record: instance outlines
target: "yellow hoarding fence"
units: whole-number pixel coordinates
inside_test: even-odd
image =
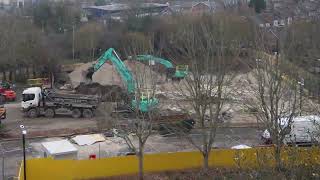
[[[83,179],[114,176],[123,175],[134,174],[138,172],[138,160],[136,156],[126,156],[124,157],[118,157],[89,160],[55,160],[50,158],[36,159],[31,159],[27,160],[27,168],[26,172],[28,180],[62,180]],[[274,167],[275,163],[273,156],[274,148],[251,148],[253,149],[237,150],[228,149],[222,150],[213,150],[209,159],[209,166],[214,167],[239,168],[257,168]],[[145,155],[144,162],[145,165],[144,172],[155,172],[179,170],[183,169],[200,168],[202,167],[202,155],[198,152],[178,152],[176,153],[167,153],[151,154]],[[287,166],[310,165],[319,165],[320,161],[320,148],[287,148],[282,150],[282,160]],[[23,168],[20,168],[19,176],[21,180],[23,180]]]

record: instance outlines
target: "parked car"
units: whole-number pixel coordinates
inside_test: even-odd
[[[5,97],[5,100],[8,101],[15,101],[16,99],[16,92],[11,88],[15,85],[11,85],[10,83],[6,82],[1,82],[0,85],[0,94]]]

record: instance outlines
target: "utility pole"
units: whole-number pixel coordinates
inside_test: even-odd
[[[24,180],[28,179],[27,178],[26,173],[26,159],[25,144],[25,133],[26,135],[25,131],[26,133],[25,129],[22,133],[23,143],[23,162],[24,166],[23,164],[24,170]]]
[[[24,125],[20,125],[20,127],[22,131],[22,137],[23,153],[23,166],[24,172],[23,170],[24,174],[24,180],[27,180],[26,169],[26,159],[25,144],[25,136],[27,133],[26,129],[25,129]]]
[[[300,87],[300,95],[299,100],[300,112],[299,114],[301,117],[302,113],[302,102],[303,92],[304,80],[302,77],[301,79],[298,83]]]
[[[72,45],[72,56],[73,58],[72,59],[74,63],[75,55],[75,26],[73,23],[72,28],[72,36],[73,36],[72,40],[73,38],[72,42],[73,40]]]
[[[5,159],[5,152],[4,148],[2,144],[0,144],[0,146],[1,146],[3,150],[2,151],[2,179],[4,180],[5,178],[5,173],[4,168],[5,162],[4,157]]]

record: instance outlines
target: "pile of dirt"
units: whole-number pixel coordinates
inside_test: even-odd
[[[110,65],[111,64],[105,63],[99,70],[93,74],[92,79],[92,83],[98,83],[103,86],[110,85],[116,85],[122,87],[123,87],[123,84],[120,77],[116,71],[114,66]],[[69,75],[71,83],[75,89],[78,86],[82,83],[88,84],[91,83],[86,77],[89,68],[93,66],[93,62],[89,62],[78,67],[72,72]]]
[[[122,79],[120,75],[117,71],[115,66],[111,64],[106,63],[96,72],[92,75],[92,81],[89,81],[86,77],[88,70],[93,64],[93,62],[90,62],[77,67],[74,71],[69,74],[70,81],[72,85],[75,89],[77,93],[92,95],[99,95],[103,101],[113,101],[118,100],[125,97],[125,86]],[[155,84],[164,79],[156,72],[152,70],[149,66],[137,61],[127,61],[129,60],[123,62],[132,73],[133,77],[138,84],[142,88],[152,88]]]
[[[133,76],[137,83],[142,84],[146,88],[150,88],[150,86],[164,79],[160,75],[160,74],[152,70],[149,66],[137,61],[127,61],[129,60],[123,62],[131,72]],[[98,71],[93,74],[92,79],[92,83],[98,83],[103,86],[110,85],[115,85],[124,88],[124,83],[116,69],[114,65],[107,63],[105,63]],[[69,74],[70,80],[74,88],[80,85],[80,83],[91,83],[85,78],[89,68],[93,66],[93,62],[90,62],[77,67],[74,71]]]
[[[77,93],[81,94],[92,95],[98,95],[102,101],[114,102],[124,100],[126,99],[126,94],[120,86],[112,85],[108,85],[104,86],[98,83],[84,84],[86,83],[80,83],[75,89]]]
[[[89,63],[87,63],[80,66],[75,69],[75,70],[68,74],[68,75],[70,79],[70,83],[71,83],[73,87],[75,87],[79,86],[81,82],[85,82],[84,74],[89,68],[90,67],[91,67],[93,63],[91,62]]]

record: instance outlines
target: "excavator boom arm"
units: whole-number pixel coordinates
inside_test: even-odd
[[[137,55],[137,60],[142,61],[154,61],[159,63],[163,65],[167,68],[173,68],[173,64],[168,60],[157,57],[150,55]]]
[[[94,65],[94,72],[98,71],[107,61],[111,61],[112,63],[115,67],[117,71],[125,83],[126,84],[128,93],[131,94],[135,92],[135,82],[133,78],[133,76],[131,72],[125,65],[123,62],[116,53],[114,49],[113,48],[109,48],[97,61]]]

